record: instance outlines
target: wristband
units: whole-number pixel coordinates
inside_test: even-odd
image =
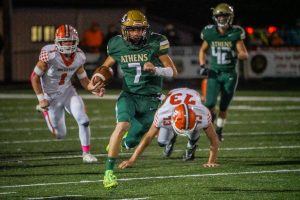
[[[38,94],[37,97],[38,101],[41,101],[45,99],[44,96],[44,94],[42,93],[40,94]]]
[[[77,76],[79,80],[83,79],[87,77],[87,74],[85,70],[84,72],[83,72],[79,74],[77,74]]]
[[[43,76],[44,73],[46,73],[37,66],[35,66],[34,71],[34,73],[38,75],[39,76]]]

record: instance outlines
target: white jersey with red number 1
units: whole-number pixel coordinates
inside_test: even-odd
[[[71,86],[71,78],[78,68],[84,64],[86,60],[84,53],[78,48],[76,52],[72,56],[70,60],[66,60],[64,56],[58,52],[54,44],[50,45],[47,45],[43,47],[40,53],[39,60],[48,64],[48,69],[45,74],[41,77],[41,81],[43,89],[45,93],[50,94],[59,92],[64,93],[65,89]]]
[[[179,88],[177,89],[171,90],[168,95],[168,96],[163,104],[157,111],[154,118],[154,125],[159,128],[163,127],[164,128],[172,129],[171,122],[171,116],[175,107],[180,104],[188,104],[192,106],[194,111],[195,111],[197,118],[197,128],[195,129],[206,128],[211,122],[211,116],[209,111],[201,102],[200,94],[196,91],[188,88]]]

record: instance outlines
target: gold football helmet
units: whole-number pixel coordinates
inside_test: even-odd
[[[219,27],[228,27],[232,24],[234,16],[234,12],[233,7],[225,3],[220,3],[214,8],[212,8],[213,15],[213,19],[218,26]]]
[[[130,10],[122,17],[121,22],[121,30],[123,39],[128,42],[134,45],[138,45],[143,44],[146,42],[148,36],[149,30],[149,25],[147,20],[144,14],[138,10]],[[140,35],[136,35],[134,36],[130,35],[129,31],[133,31],[134,30],[138,30],[142,31]]]

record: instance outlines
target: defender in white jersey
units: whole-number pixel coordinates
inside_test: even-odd
[[[170,91],[162,106],[157,111],[152,125],[148,132],[147,132],[129,160],[122,162],[119,166],[119,168],[126,168],[132,166],[137,159],[142,153],[156,135],[159,134],[158,139],[159,146],[166,146],[165,151],[165,156],[170,157],[177,135],[186,136],[188,140],[186,152],[183,156],[183,160],[193,160],[195,155],[195,151],[197,147],[197,141],[199,140],[199,136],[200,129],[203,129],[207,136],[210,142],[210,152],[208,162],[202,165],[205,167],[215,167],[219,165],[216,162],[219,142],[211,121],[210,112],[201,102],[199,93],[194,90],[186,88],[179,88]],[[172,145],[171,150],[169,150],[170,145]]]
[[[83,66],[86,59],[85,54],[77,47],[79,40],[77,31],[71,25],[61,25],[56,31],[55,40],[55,44],[46,45],[42,49],[40,53],[39,59],[32,73],[31,78],[32,86],[37,96],[39,103],[37,107],[42,111],[50,131],[56,139],[62,139],[66,137],[65,110],[74,117],[78,124],[79,130],[79,136],[83,153],[83,162],[88,163],[97,162],[97,158],[90,154],[90,134],[89,119],[85,111],[85,107],[82,100],[71,83],[71,78],[75,73],[79,79],[82,86],[88,91],[95,92],[98,96],[102,96],[104,92],[102,85],[93,86],[89,85],[90,81]]]

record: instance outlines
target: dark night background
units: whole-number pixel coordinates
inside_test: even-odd
[[[152,17],[160,17],[172,22],[176,22],[191,26],[200,30],[206,24],[211,22],[211,15],[210,8],[216,6],[218,3],[223,2],[228,3],[234,7],[235,11],[235,18],[236,22],[240,22],[244,26],[264,26],[271,25],[280,26],[284,25],[291,26],[295,24],[297,19],[300,19],[300,1],[294,0],[234,0],[224,1],[214,0],[216,1],[208,0],[13,0],[13,7],[17,8],[20,7],[57,7],[61,8],[68,7],[85,7],[98,9],[104,7],[108,8],[121,7],[126,7],[130,8],[141,7],[145,8],[147,16]]]

